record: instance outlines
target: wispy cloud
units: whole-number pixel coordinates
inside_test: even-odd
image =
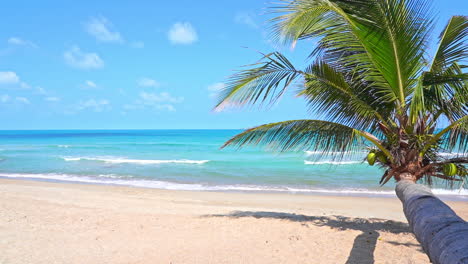
[[[0,72],[0,85],[3,86],[8,86],[8,88],[13,88],[18,89],[16,88],[25,89],[31,89],[30,85],[23,81],[22,82],[20,78],[15,72],[11,71],[2,71],[4,72]]]
[[[99,56],[97,53],[85,52],[81,51],[81,49],[77,46],[73,46],[68,50],[64,52],[64,58],[66,63],[73,67],[81,69],[98,69],[103,67],[104,66],[104,62]]]
[[[47,93],[45,89],[41,87],[37,86],[39,87],[36,87],[36,93],[40,94],[41,95],[46,95]]]
[[[11,71],[3,71],[5,72],[0,72],[0,84],[16,84],[20,82],[20,79],[16,73]]]
[[[15,98],[16,102],[18,102],[24,104],[30,104],[30,102],[28,98],[24,97],[17,97]]]
[[[197,33],[195,29],[190,23],[186,22],[178,22],[178,23],[173,24],[168,33],[168,37],[171,43],[176,44],[181,44],[186,45],[191,44],[197,41],[198,37]]]
[[[224,83],[219,82],[208,86],[207,90],[209,91],[209,96],[213,98],[217,97],[218,96],[220,91],[224,89],[226,87]]]
[[[101,112],[106,111],[111,109],[111,107],[110,102],[106,99],[102,99],[98,100],[94,99],[89,99],[84,101],[80,101],[76,107],[75,108],[76,111],[90,110],[96,112]]]
[[[156,88],[160,86],[161,84],[155,80],[150,78],[144,77],[142,78],[140,78],[137,82],[138,85],[142,87],[151,87]]]
[[[13,45],[22,46],[26,46],[34,48],[38,48],[38,46],[34,43],[28,40],[25,40],[18,37],[11,37],[7,39],[8,44]]]
[[[56,102],[61,101],[61,98],[57,97],[45,97],[44,100],[51,102]]]
[[[15,104],[13,103],[22,104],[30,104],[30,102],[28,98],[24,97],[16,96],[18,97],[13,97],[7,94],[5,94],[0,96],[0,102],[6,104]]]
[[[98,89],[99,87],[95,82],[90,80],[85,80],[87,81],[83,81],[85,82],[81,84],[80,83],[79,88],[84,89]]]
[[[135,41],[131,43],[130,46],[134,48],[140,49],[145,47],[145,43],[142,41]]]
[[[169,92],[153,93],[141,92],[140,94],[140,98],[144,100],[145,103],[151,103],[149,104],[156,103],[166,103],[164,102],[173,103],[180,103],[185,99],[182,97],[176,97],[172,96]]]
[[[87,87],[93,88],[97,88],[96,82],[95,84],[93,81],[87,80],[86,82],[85,80],[85,85],[86,83]]]
[[[119,32],[115,30],[113,24],[106,18],[102,16],[98,16],[100,17],[95,17],[90,19],[89,21],[85,23],[85,30],[91,35],[95,37],[97,41],[103,42],[116,43],[121,43],[124,41],[123,38]]]
[[[239,24],[243,24],[255,29],[258,29],[259,27],[254,18],[255,18],[255,15],[249,12],[240,12],[236,14],[234,18],[234,21]]]
[[[184,99],[183,97],[176,97],[167,92],[156,93],[140,92],[139,97],[133,104],[124,105],[124,109],[128,110],[143,109],[147,108],[155,110],[176,111],[174,104],[182,103]]]
[[[30,104],[30,102],[28,98],[24,97],[19,97],[21,96],[15,97],[13,97],[7,94],[5,94],[0,96],[0,102],[4,104]]]
[[[11,97],[9,95],[5,94],[3,95],[1,95],[0,98],[0,102],[5,103],[9,102],[11,99]]]

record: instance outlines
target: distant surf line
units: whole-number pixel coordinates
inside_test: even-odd
[[[84,160],[95,161],[99,161],[107,163],[118,164],[126,163],[139,164],[166,164],[170,163],[183,164],[203,164],[209,162],[209,160],[195,160],[183,159],[161,160],[153,160],[137,159],[115,158],[109,158],[87,157],[64,157],[62,158],[66,161],[79,161]]]
[[[384,196],[395,196],[395,192],[390,190],[373,190],[361,188],[332,189],[282,186],[254,185],[242,184],[210,185],[198,183],[185,183],[165,181],[142,179],[134,178],[130,176],[120,176],[112,174],[107,175],[103,174],[92,176],[75,175],[69,174],[47,173],[40,173],[36,174],[30,173],[0,173],[0,177],[59,181],[66,182],[100,184],[126,186],[161,189],[172,190],[205,191],[234,191],[257,192],[303,193],[308,193],[312,194],[316,193],[327,194],[352,195],[361,195],[365,196],[369,195]],[[458,196],[463,199],[468,198],[468,190],[431,189],[436,194],[450,196]]]

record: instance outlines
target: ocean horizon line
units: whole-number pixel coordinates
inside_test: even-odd
[[[144,131],[162,131],[167,130],[171,131],[176,130],[243,130],[251,128],[252,127],[247,127],[245,128],[101,128],[70,128],[60,129],[56,128],[46,129],[0,129],[0,132],[21,131],[76,131],[106,131],[110,130],[115,131],[125,131],[129,130]]]

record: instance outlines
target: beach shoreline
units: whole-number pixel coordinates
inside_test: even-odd
[[[75,184],[22,180],[0,179],[0,209],[2,222],[0,226],[0,263],[267,263],[302,263],[312,261],[318,263],[355,263],[359,259],[367,263],[372,260],[376,263],[428,263],[427,258],[409,230],[399,200],[395,198],[324,196],[298,194],[218,192],[167,190],[105,185]],[[468,206],[466,202],[447,202],[464,219],[468,219]]]
[[[187,188],[184,186],[197,185],[193,183],[165,182],[168,184],[173,184],[178,187],[156,187],[151,185],[151,181],[144,181],[140,182],[136,181],[119,183],[120,182],[110,182],[90,180],[91,181],[84,180],[83,176],[77,176],[75,179],[67,180],[56,178],[50,174],[40,174],[44,177],[37,178],[35,174],[27,174],[21,173],[11,174],[0,173],[0,179],[26,181],[32,181],[71,184],[93,185],[104,186],[119,186],[133,188],[182,191],[207,192],[230,193],[272,194],[290,194],[294,195],[299,194],[317,196],[356,197],[391,198],[397,198],[394,190],[382,189],[329,189],[319,188],[315,189],[311,188],[310,189],[302,188],[301,189],[293,188],[278,187],[274,188],[266,186],[250,186],[246,185],[230,186],[215,186],[205,186],[199,189]],[[433,191],[442,201],[468,202],[468,197],[465,193],[461,194],[457,194],[457,190],[433,189]],[[154,181],[158,183],[163,181]],[[144,186],[149,182],[148,186]]]

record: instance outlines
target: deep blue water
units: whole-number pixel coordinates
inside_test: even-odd
[[[308,151],[296,153],[278,153],[267,152],[260,148],[249,148],[240,150],[219,148],[224,142],[242,130],[57,130],[48,131],[0,131],[0,176],[14,178],[126,185],[153,188],[195,190],[252,191],[263,191],[308,192],[355,194],[392,194],[394,184],[379,188],[378,181],[382,174],[382,170],[362,162],[366,154],[365,150],[352,158],[341,161],[334,161],[331,157]],[[447,191],[438,186],[436,192],[454,195],[460,195],[459,191]],[[468,195],[467,191],[462,191],[462,195]]]

